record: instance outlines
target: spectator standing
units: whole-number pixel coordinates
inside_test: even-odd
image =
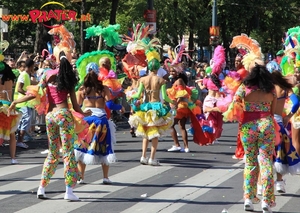
[[[17,146],[23,148],[27,149],[28,145],[24,143],[23,139],[26,133],[29,129],[31,124],[31,118],[33,109],[27,106],[27,102],[23,102],[25,103],[20,103],[15,106],[18,108],[22,114],[21,120],[19,125],[18,128],[18,133]],[[25,96],[26,94],[26,90],[27,86],[31,85],[31,76],[29,76],[33,73],[34,67],[34,61],[31,59],[27,59],[25,63],[25,71],[21,72],[16,84],[14,95],[14,100],[16,100]]]

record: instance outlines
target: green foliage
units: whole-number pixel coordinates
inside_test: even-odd
[[[233,36],[245,33],[257,40],[261,45],[263,53],[273,53],[282,48],[282,38],[284,34],[288,29],[299,25],[300,9],[300,1],[296,0],[266,0],[262,1],[252,0],[234,0],[217,0],[218,22],[221,32],[220,39],[227,49]],[[200,47],[209,45],[209,27],[211,26],[212,12],[212,0],[170,0],[164,1],[158,0],[154,0],[154,8],[157,12],[157,32],[156,36],[160,39],[163,45],[168,44],[175,48],[184,35],[191,35],[190,38],[193,43],[190,48],[195,44]],[[21,23],[9,22],[9,35],[8,39],[11,45],[9,49],[19,52],[24,48],[32,52],[35,45],[36,35],[39,37],[37,41],[46,44],[45,40],[49,38],[45,29],[37,27],[34,23]],[[145,21],[143,17],[144,11],[147,7],[147,0],[130,0],[126,1],[119,1],[116,18],[116,23],[122,25],[118,34],[128,34],[128,28],[132,27],[132,23],[141,23]],[[102,0],[85,0],[85,12],[92,14],[92,21],[86,24],[85,29],[94,25],[108,26],[111,12],[112,1]],[[38,8],[48,0],[37,0],[23,1],[20,8],[20,0],[2,0],[1,4],[8,8],[11,14],[28,14],[29,10]],[[66,22],[66,26],[74,35],[77,44],[77,48],[80,48],[80,22],[72,23]],[[73,3],[68,0],[59,0],[69,9],[76,10],[78,14],[81,14],[81,3]],[[87,39],[88,47],[87,51],[91,51],[96,49],[98,44],[98,38]]]

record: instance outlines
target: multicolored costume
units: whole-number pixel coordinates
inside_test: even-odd
[[[4,90],[0,91],[3,95],[7,96],[6,100],[0,100],[0,121],[1,119],[0,126],[0,146],[6,140],[10,140],[10,134],[15,132],[19,124],[22,114],[20,114],[16,112],[11,113],[10,116],[7,116],[7,111],[11,103],[8,91]],[[15,75],[13,74],[12,70],[7,64],[2,61],[4,59],[3,56],[0,51],[0,84],[3,85],[10,81],[11,85],[11,89],[12,88],[14,79],[15,79]]]
[[[241,35],[233,37],[232,44],[231,42],[230,48],[237,48],[239,53],[236,57],[236,60],[240,60],[242,61],[245,55],[250,53],[251,52],[256,55],[261,55],[261,49],[258,42],[255,40],[249,37],[245,34],[241,34]],[[243,80],[247,77],[248,73],[247,69],[246,71],[244,64],[240,69],[235,72],[230,72],[225,79],[224,78],[223,84],[227,93],[226,102],[225,106],[226,104],[228,107],[228,103],[231,103],[232,99],[238,88],[241,84]],[[239,122],[238,132],[237,139],[237,146],[236,148],[234,157],[238,159],[243,159],[244,155],[244,148],[242,144],[240,135],[241,123]],[[220,111],[225,112],[225,109]]]
[[[244,199],[253,199],[257,196],[255,195],[257,185],[256,185],[259,172],[260,172],[264,190],[263,193],[263,199],[267,204],[271,204],[275,202],[274,189],[273,169],[272,164],[272,157],[275,146],[275,122],[271,113],[271,102],[261,102],[263,103],[247,102],[244,100],[245,96],[257,90],[257,88],[247,88],[243,83],[237,91],[234,97],[234,100],[229,110],[231,113],[225,113],[223,114],[226,120],[233,121],[233,120],[237,121],[242,118],[240,133],[241,140],[245,151],[246,159],[244,174]]]
[[[292,143],[292,140],[290,134],[292,133],[283,126],[283,120],[282,116],[275,114],[274,117],[277,123],[279,124],[280,128],[280,136],[281,140],[279,144],[275,147],[276,155],[275,161],[274,164],[276,172],[280,173],[281,175],[290,174],[294,175],[298,173],[300,170],[300,158],[295,149]]]
[[[210,78],[205,78],[202,83],[207,89],[216,93],[216,97],[209,94],[206,96],[203,102],[203,106],[204,116],[199,116],[199,121],[202,126],[203,131],[208,139],[208,144],[211,144],[217,139],[221,136],[222,132],[223,121],[222,117],[222,113],[217,111],[205,112],[207,108],[213,108],[219,106],[218,102],[221,102],[222,98],[221,94],[218,88],[212,80],[210,75]],[[225,61],[225,50],[222,46],[218,46],[215,50],[213,58],[212,70],[212,74],[217,78],[223,68]]]
[[[110,120],[108,120],[105,109],[87,107],[85,110],[92,110],[92,115],[84,118],[85,121],[90,125],[88,134],[89,136],[83,141],[79,142],[78,146],[76,147],[75,152],[76,160],[79,160],[88,165],[95,165],[104,164],[108,165],[112,163],[116,162],[116,157],[114,153],[114,143],[116,143],[115,132],[115,127],[114,123]],[[121,109],[121,106],[116,108]]]
[[[198,121],[197,116],[200,116],[202,113],[202,109],[201,111],[200,105],[201,104],[194,100],[196,100],[198,96],[198,90],[195,88],[191,88],[187,86],[178,85],[174,85],[169,90],[168,88],[167,93],[171,100],[175,100],[178,104],[177,106],[175,118],[179,119],[179,120],[183,118],[190,118],[191,120],[191,125],[194,131],[193,137],[193,141],[197,144],[202,145],[200,146],[205,145],[209,142],[204,134],[202,129]]]
[[[150,140],[154,138],[159,137],[166,133],[168,129],[172,126],[173,122],[172,116],[170,112],[170,106],[164,104],[160,102],[149,102],[146,97],[143,103],[135,108],[135,114],[131,115],[128,122],[132,127],[136,128],[136,135]],[[145,49],[149,70],[158,70],[160,66],[160,57],[158,52],[153,48],[159,46],[159,44],[154,44],[159,40],[155,39],[151,40],[147,39],[142,41],[138,40],[135,49]],[[141,81],[137,93],[132,96],[132,99],[138,99],[143,90],[148,96],[152,93],[159,93],[160,90],[165,91],[165,80],[156,76],[157,78],[157,84],[161,88],[158,90],[152,90],[148,88],[145,88]],[[168,102],[172,102],[164,93],[163,95]]]
[[[106,164],[107,165],[116,162],[116,158],[113,146],[116,142],[115,133],[115,124],[108,118],[109,116],[107,112],[111,112],[108,110],[120,110],[123,106],[115,104],[114,104],[112,100],[106,102],[106,108],[104,109],[92,107],[87,107],[83,106],[85,110],[91,110],[93,115],[83,118],[89,125],[89,129],[86,137],[83,141],[79,141],[75,151],[76,159],[81,161],[85,164],[90,165]],[[82,55],[77,61],[77,65],[80,78],[80,84],[81,86],[87,73],[91,71],[95,72],[98,77],[98,80],[108,87],[111,93],[112,98],[118,97],[122,89],[121,85],[118,81],[115,72],[112,70],[109,71],[104,68],[99,68],[97,64],[102,57],[106,57],[111,61],[112,69],[116,69],[116,61],[112,52],[106,51],[95,51]],[[102,95],[98,96],[87,96],[86,99],[103,99]]]
[[[75,120],[71,110],[67,108],[60,108],[47,113],[46,116],[46,127],[49,144],[49,154],[45,160],[43,170],[42,172],[41,187],[46,187],[49,183],[51,178],[54,174],[60,158],[59,149],[62,148],[63,152],[65,182],[68,187],[74,188],[79,177],[77,166],[74,153],[74,144],[77,137],[75,125],[75,121],[80,122],[80,118]],[[38,86],[31,86],[27,88],[27,95],[33,95],[37,98],[29,102],[33,106],[39,106],[36,110],[40,113],[45,113],[47,109],[47,103],[59,104],[65,101],[68,97],[68,91],[57,91],[57,86],[48,83],[48,79],[52,76],[57,74],[59,69],[47,71],[42,77]],[[44,103],[44,107],[40,107],[42,102]],[[84,124],[81,130],[85,128]]]

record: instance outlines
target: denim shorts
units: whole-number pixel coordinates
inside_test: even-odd
[[[18,130],[23,131],[28,131],[31,124],[31,120],[33,109],[28,107],[23,107],[18,110],[22,113],[22,115],[18,128]]]

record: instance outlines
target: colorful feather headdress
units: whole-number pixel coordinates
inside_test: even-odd
[[[138,43],[139,43],[144,40],[146,40],[150,33],[150,29],[149,26],[145,26],[145,24],[136,24],[138,25],[133,24],[133,33],[131,37],[124,35],[123,39],[123,45],[127,45],[127,52],[128,52],[122,60],[123,68],[124,71],[128,77],[129,78],[133,78],[135,79],[140,78],[139,72],[138,71],[137,66],[146,67],[147,65],[145,51],[145,49],[141,48],[138,47]]]
[[[212,60],[212,73],[217,74],[217,75],[221,73],[223,68],[224,68],[224,64],[226,64],[225,52],[225,48],[222,46],[220,45],[215,48],[214,53]]]
[[[89,38],[95,36],[102,36],[106,42],[106,45],[110,47],[121,43],[122,41],[117,31],[118,30],[120,29],[120,25],[118,24],[114,25],[110,25],[106,27],[105,28],[99,25],[100,26],[93,26],[86,29],[86,38]]]
[[[169,55],[169,59],[165,60],[165,66],[169,71],[171,67],[173,68],[178,72],[182,72],[183,69],[182,64],[182,56],[184,55],[190,58],[190,56],[186,53],[185,52],[186,47],[184,38],[181,42],[181,43],[174,48],[174,52],[173,53],[170,49],[169,51],[168,54]]]
[[[289,63],[292,69],[291,70],[292,73],[286,73],[289,74],[293,74],[294,69],[293,68],[294,63],[296,67],[300,68],[300,26],[297,27],[291,28],[290,28],[286,34],[286,38],[284,43],[285,47],[285,54],[288,58],[283,59],[281,64],[283,67],[284,68],[286,64],[284,63]]]
[[[237,48],[240,53],[244,55],[242,62],[246,70],[250,71],[249,70],[252,66],[254,61],[257,60],[260,64],[263,57],[263,56],[261,52],[261,48],[259,43],[255,40],[249,37],[245,34],[240,34],[242,35],[233,37],[232,44],[231,42],[230,48]]]
[[[88,52],[84,54],[76,61],[76,65],[78,72],[79,76],[79,80],[77,88],[79,88],[83,83],[84,79],[86,75],[86,68],[88,64],[92,62],[97,64],[97,65],[99,64],[99,60],[103,57],[107,57],[110,59],[111,63],[111,69],[115,71],[116,69],[116,60],[113,53],[109,51],[105,50],[101,51],[98,51]]]

